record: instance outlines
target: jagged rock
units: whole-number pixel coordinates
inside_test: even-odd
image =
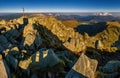
[[[84,43],[84,42],[79,39],[71,39],[69,43],[68,41],[64,43],[64,46],[73,52],[77,54],[78,53],[85,50],[86,48],[85,44]]]
[[[104,73],[109,73],[120,72],[119,70],[120,68],[120,61],[109,61],[103,68]]]
[[[94,78],[94,76],[97,66],[98,62],[96,60],[88,58],[87,56],[82,53],[78,60],[75,64],[67,75],[66,78],[72,78],[73,75],[74,78],[82,78],[86,77],[90,78]],[[78,73],[77,74],[75,77],[74,73]],[[79,72],[79,76],[78,74]],[[75,72],[72,72],[73,71]],[[81,77],[80,76],[81,74]]]
[[[100,40],[97,40],[95,44],[96,49],[102,50],[103,48],[104,50],[104,46]]]
[[[28,48],[34,50],[35,48],[35,44],[37,48],[38,47],[42,44],[42,41],[40,36],[37,32],[37,31],[32,24],[28,24],[24,29],[23,34],[23,36],[25,39],[23,43],[24,46],[28,46]]]
[[[31,18],[28,19],[28,20],[30,24],[36,23],[37,22],[39,18],[35,17]]]
[[[77,32],[73,31],[75,30],[69,27],[67,27],[61,22],[63,21],[57,20],[54,16],[50,16],[46,18],[44,18],[39,20],[39,23],[43,25],[54,34],[60,39],[58,40],[61,40],[63,42],[67,41],[69,37],[76,38],[82,37],[80,36],[82,35],[75,33]]]

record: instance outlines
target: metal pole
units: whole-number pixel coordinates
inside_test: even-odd
[[[23,6],[23,18],[24,16],[24,11],[25,11]]]

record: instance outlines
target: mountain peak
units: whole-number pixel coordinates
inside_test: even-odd
[[[100,13],[95,13],[96,16],[112,16],[112,14],[108,12],[98,12]]]

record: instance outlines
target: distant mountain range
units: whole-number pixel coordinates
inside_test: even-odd
[[[31,17],[34,16],[44,17],[47,16],[54,16],[58,19],[63,20],[75,20],[84,21],[99,22],[111,21],[115,20],[120,21],[120,17],[119,19],[120,15],[120,13],[118,12],[112,12],[114,13],[110,12],[111,13],[106,12],[102,12],[94,13],[96,12],[86,13],[76,13],[72,12],[74,13],[25,13],[25,15],[27,15]],[[23,14],[21,13],[0,13],[0,20],[3,19],[9,20],[21,17]]]

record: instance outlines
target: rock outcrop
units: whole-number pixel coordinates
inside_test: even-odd
[[[84,77],[91,78],[95,78],[95,74],[98,62],[96,60],[88,58],[86,55],[82,54],[81,55],[78,60],[75,64],[67,75],[66,78],[86,78]],[[75,71],[76,73],[78,75],[75,75]],[[79,76],[78,74],[79,72]]]
[[[38,30],[33,27],[35,26],[31,24],[27,24],[29,25],[25,26],[23,33],[23,38],[24,36],[23,43],[22,44],[27,48],[33,50],[35,49],[35,46],[38,47],[42,44],[42,40],[38,32],[36,31]]]

